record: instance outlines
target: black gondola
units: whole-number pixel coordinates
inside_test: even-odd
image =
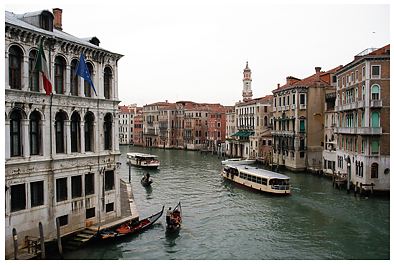
[[[172,211],[173,212],[170,212],[169,216],[166,216],[166,222],[167,226],[166,228],[167,232],[174,232],[179,231],[182,221],[182,212],[181,203],[179,202]]]
[[[141,180],[141,184],[146,187],[151,185],[153,182],[150,177],[150,175],[148,172],[145,176],[145,173],[144,176]]]
[[[163,206],[161,211],[157,213],[152,215],[149,217],[134,223],[133,224],[130,220],[118,226],[113,229],[108,229],[102,230],[98,232],[97,237],[100,240],[105,240],[112,239],[121,238],[125,236],[139,233],[153,225],[161,216],[162,215],[164,210],[164,206]]]

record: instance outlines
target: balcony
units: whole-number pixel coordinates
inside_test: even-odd
[[[380,127],[335,127],[334,129],[334,133],[343,134],[350,134],[369,135],[381,135],[382,133],[382,128]]]
[[[273,135],[288,136],[294,136],[295,132],[293,131],[286,131],[278,130],[275,130],[271,131],[272,136]]]
[[[381,108],[382,106],[382,100],[371,100],[370,103],[370,107],[375,108]]]
[[[335,107],[335,111],[345,111],[355,109],[359,108],[358,107],[358,102],[353,102],[349,103],[341,105]]]
[[[301,110],[305,110],[306,109],[306,105],[304,104],[300,104],[299,109]]]

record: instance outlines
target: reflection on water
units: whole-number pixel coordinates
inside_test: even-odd
[[[140,181],[146,170],[131,167],[133,191],[140,217],[144,218],[158,211],[162,206],[171,207],[182,201],[183,223],[178,235],[166,235],[165,213],[153,227],[138,235],[128,238],[121,242],[106,246],[93,246],[74,252],[66,253],[65,259],[135,259],[139,260],[172,259],[389,259],[390,250],[389,217],[389,200],[376,198],[365,199],[348,195],[344,192],[333,189],[329,179],[303,173],[284,172],[291,177],[292,195],[285,197],[271,196],[242,188],[220,177],[220,159],[210,154],[204,156],[198,152],[178,150],[146,149],[134,147],[121,147],[122,157],[121,175],[123,179],[128,180],[128,167],[126,163],[126,153],[132,150],[159,155],[161,163],[160,169],[151,171],[153,182],[150,188],[142,186]]]

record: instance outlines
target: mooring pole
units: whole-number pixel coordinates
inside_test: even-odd
[[[58,216],[56,219],[56,223],[57,237],[57,241],[59,253],[62,258],[63,258],[62,244],[61,240],[60,231],[60,224]]]
[[[14,260],[15,260],[19,259],[17,258],[18,254],[18,248],[17,233],[15,228],[13,228],[12,232],[13,236],[14,252]]]
[[[132,163],[128,162],[129,170],[129,183],[131,183],[131,164]]]
[[[45,247],[44,236],[43,227],[41,222],[39,222],[39,233],[40,237],[41,253],[41,259],[45,259],[46,258],[45,251]]]

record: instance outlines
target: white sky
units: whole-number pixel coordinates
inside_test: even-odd
[[[125,55],[119,62],[119,81],[118,86],[121,105],[135,103],[140,106],[150,103],[167,100],[171,102],[185,100],[232,105],[242,98],[242,73],[247,60],[252,71],[252,82],[253,98],[269,95],[279,82],[282,86],[289,75],[299,78],[304,78],[314,73],[314,66],[321,66],[323,71],[331,69],[341,64],[345,65],[352,60],[354,55],[369,47],[382,47],[390,42],[389,16],[390,8],[387,1],[381,1],[376,4],[314,4],[309,3],[292,5],[288,1],[278,5],[258,3],[262,1],[176,1],[172,0],[160,1],[113,1],[113,6],[97,1],[62,1],[50,0],[38,1],[6,0],[5,9],[16,14],[57,7],[63,9],[63,31],[78,37],[97,36],[101,42],[99,47]]]

